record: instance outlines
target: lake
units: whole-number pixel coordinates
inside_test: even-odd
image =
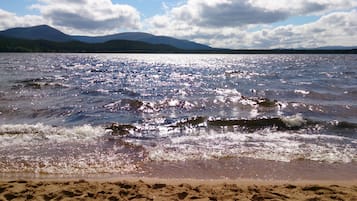
[[[160,170],[162,164],[174,171],[172,164],[183,167],[185,173],[194,167],[207,168],[207,174],[222,176],[212,172],[230,170],[228,177],[241,174],[233,169],[240,165],[248,169],[249,165],[271,163],[271,167],[285,167],[298,169],[302,167],[300,163],[311,164],[318,169],[333,167],[347,172],[347,176],[356,176],[357,148],[357,55],[238,55],[194,54],[28,54],[2,53],[0,57],[0,173],[14,173],[77,175],[102,174],[153,174]]]

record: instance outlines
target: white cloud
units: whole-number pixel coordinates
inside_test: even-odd
[[[98,35],[113,33],[134,29],[138,29],[160,35],[164,35],[191,40],[216,47],[229,48],[283,48],[312,47],[334,45],[356,46],[357,37],[355,33],[357,29],[357,0],[276,0],[272,1],[262,0],[189,0],[171,7],[163,3],[165,14],[152,17],[144,20],[145,27],[141,27],[140,14],[135,8],[128,5],[115,4],[110,0],[38,0],[38,4],[31,7],[40,11],[40,16],[30,15],[22,16],[0,9],[0,29],[47,24],[69,34]],[[310,16],[317,16],[318,20],[307,24],[272,27],[271,23],[295,17]]]
[[[312,47],[336,44],[343,45],[355,45],[352,40],[357,38],[350,33],[357,29],[350,25],[356,22],[356,11],[352,9],[357,6],[357,0],[276,0],[272,1],[262,0],[212,0],[208,1],[202,0],[189,0],[184,4],[167,10],[165,14],[155,16],[146,20],[149,25],[149,30],[156,34],[173,36],[193,40],[216,47],[233,48],[271,48],[282,47],[286,48],[295,47]],[[291,17],[305,16],[310,15],[321,16],[318,21],[303,25],[293,25],[283,26],[251,32],[247,31],[251,28],[255,28],[262,25],[267,26],[272,23],[288,19]]]
[[[353,0],[276,0],[272,1],[262,0],[212,0],[208,1],[204,0],[188,0],[186,4],[173,8],[164,15],[174,21],[180,21],[187,24],[196,25],[203,27],[223,27],[242,26],[252,24],[267,24],[287,19],[291,16],[313,14],[324,14],[332,11],[348,9],[357,5],[357,1]],[[157,19],[153,21],[157,23]]]
[[[242,48],[298,48],[303,47],[310,48],[324,46],[336,46],[334,45],[352,46],[356,45],[357,37],[355,33],[357,29],[357,10],[353,10],[349,12],[336,12],[323,16],[315,22],[307,24],[295,26],[293,25],[280,26],[272,29],[265,29],[254,32],[246,32],[240,33],[239,37],[224,37],[218,36],[218,38],[222,38],[222,40],[211,41],[212,45],[221,47]]]
[[[292,15],[318,14],[325,14],[332,11],[350,9],[357,5],[357,2],[354,0],[276,0],[272,1],[260,0],[248,0],[252,5],[272,11],[275,10],[282,10]]]
[[[176,20],[185,22],[192,25],[198,25],[204,27],[223,27],[240,26],[248,24],[270,23],[285,19],[288,17],[287,13],[277,10],[268,10],[263,8],[257,7],[247,1],[241,0],[232,1],[226,0],[213,0],[209,1],[197,0],[189,0],[186,4],[172,9],[170,14],[172,18]]]
[[[140,28],[140,14],[133,6],[118,4],[113,4],[111,0],[79,0],[75,1],[67,0],[39,0],[39,4],[32,5],[31,8],[39,10],[42,16],[48,20],[50,24],[68,33],[75,34],[101,34],[114,33],[118,32],[122,29],[136,29]]]
[[[45,20],[40,16],[31,15],[19,16],[18,16],[14,13],[13,13],[0,9],[0,30],[9,29],[7,28],[22,27],[32,26],[36,25],[45,24]]]

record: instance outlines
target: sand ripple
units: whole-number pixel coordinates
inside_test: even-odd
[[[212,183],[196,182],[180,183],[180,181],[173,182],[169,180],[166,182],[140,181],[128,181],[112,182],[90,181],[81,180],[75,181],[31,181],[19,180],[17,181],[6,181],[0,182],[0,200],[97,200],[108,200],[112,201],[121,200],[220,200],[250,200],[254,201],[267,200],[302,200],[306,201],[319,200],[357,200],[357,185],[350,184],[346,185],[334,185],[325,183],[320,185],[314,184],[271,184],[267,183],[263,184],[245,183]]]

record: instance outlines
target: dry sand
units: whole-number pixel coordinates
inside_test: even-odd
[[[255,201],[266,200],[302,200],[306,201],[333,200],[340,200],[357,201],[357,181],[339,182],[330,181],[314,182],[289,182],[267,181],[249,181],[229,180],[225,181],[219,180],[186,180],[142,179],[137,178],[126,180],[116,181],[88,180],[70,180],[66,181],[62,180],[57,181],[41,180],[30,180],[0,181],[0,200],[104,200],[108,200],[112,201],[119,200],[251,200]]]

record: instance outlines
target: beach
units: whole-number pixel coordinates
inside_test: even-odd
[[[110,181],[96,180],[30,180],[0,181],[0,200],[108,200],[112,201],[119,200],[251,200],[255,201],[266,200],[302,200],[306,201],[331,200],[357,200],[357,180],[347,181],[275,181],[251,180],[201,180],[179,179],[127,178],[125,179],[110,179]]]
[[[83,174],[79,175],[57,174],[37,174],[21,172],[17,173],[0,173],[0,200],[125,200],[249,200],[253,201],[268,200],[290,200],[313,201],[338,200],[357,201],[357,175],[354,164],[325,164],[302,160],[288,163],[270,161],[246,159],[219,159],[221,160],[149,163],[141,171],[134,174]]]

